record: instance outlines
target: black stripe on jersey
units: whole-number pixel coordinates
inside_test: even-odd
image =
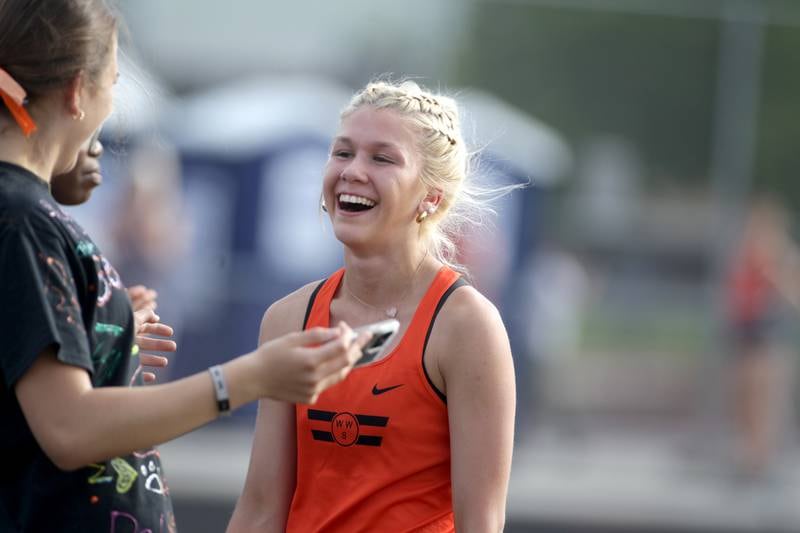
[[[385,427],[387,424],[389,419],[390,418],[386,417],[356,414],[356,418],[360,426],[361,425],[366,426]]]
[[[421,364],[426,378],[430,386],[443,402],[446,404],[447,402],[446,396],[438,389],[432,381],[428,373],[424,363],[424,357],[428,342],[437,316],[446,301],[455,290],[460,287],[468,284],[463,278],[459,277],[446,291],[439,300],[432,317],[426,335],[423,347]]]
[[[370,415],[356,414],[355,416],[359,424],[364,426],[383,427],[387,426],[389,419],[388,417]],[[337,413],[329,411],[325,411],[312,409],[308,409],[308,420],[322,421],[331,422]]]
[[[325,411],[312,409],[308,409],[308,420],[328,421],[332,421],[336,413],[334,412]]]
[[[303,324],[302,330],[305,330],[315,301],[318,293],[327,280],[327,279],[320,282],[316,287],[310,296],[304,319]]]
[[[332,433],[326,431],[316,430],[311,429],[314,440],[330,442],[334,442],[334,439]]]
[[[359,436],[354,444],[358,445],[378,447],[382,445],[382,436],[366,435]],[[336,442],[331,432],[317,430],[312,430],[312,435],[314,440],[329,442]]]

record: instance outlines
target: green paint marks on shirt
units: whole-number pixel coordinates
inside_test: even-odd
[[[87,257],[92,255],[96,252],[96,248],[93,242],[87,241],[82,241],[77,244],[76,250],[80,257]]]
[[[110,334],[116,337],[120,336],[124,332],[124,328],[118,325],[101,323],[95,323],[95,333],[103,333]]]

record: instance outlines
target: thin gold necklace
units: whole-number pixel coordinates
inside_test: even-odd
[[[387,308],[382,308],[366,302],[353,293],[348,287],[346,281],[342,284],[345,291],[358,302],[365,306],[381,312],[391,318],[395,318],[398,312],[398,308],[405,300],[421,267],[428,255],[428,250],[420,261],[411,277],[408,285],[395,305]]]

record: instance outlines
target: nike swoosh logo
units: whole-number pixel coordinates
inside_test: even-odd
[[[403,384],[401,384],[384,388],[380,389],[376,386],[378,385],[376,383],[373,387],[372,392],[373,395],[379,395],[397,388],[401,387]]]

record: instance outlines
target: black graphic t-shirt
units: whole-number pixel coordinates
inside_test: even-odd
[[[61,362],[88,370],[94,387],[140,385],[142,381],[137,349],[134,345],[134,324],[130,302],[118,275],[80,226],[57,207],[45,182],[21,167],[0,162],[0,532],[57,532],[167,533],[175,530],[173,510],[157,450],[149,449],[68,472],[60,471],[41,450],[25,420],[13,388],[43,350],[53,345]]]

